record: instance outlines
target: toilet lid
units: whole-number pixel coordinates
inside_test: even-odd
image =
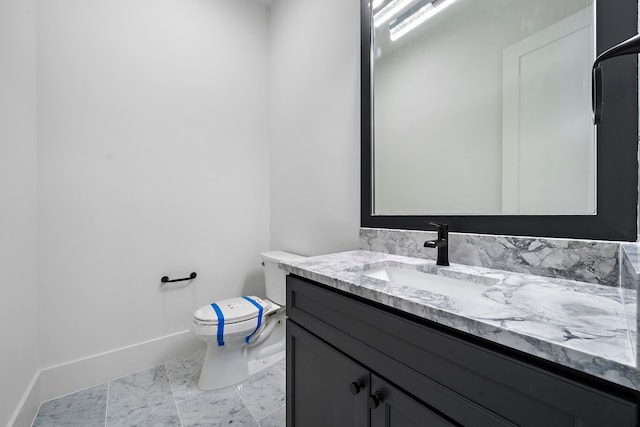
[[[222,313],[224,321],[226,324],[244,321],[258,317],[259,309],[252,302],[242,297],[237,297],[215,302]],[[193,316],[196,320],[213,324],[218,324],[218,316],[211,303],[210,304],[197,309]],[[255,296],[248,297],[263,307],[263,315],[269,307],[270,309],[271,303]]]

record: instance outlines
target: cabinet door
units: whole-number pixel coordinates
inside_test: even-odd
[[[416,400],[374,374],[371,374],[371,394],[368,399],[371,412],[371,427],[449,427],[458,425],[447,420],[436,413],[430,408],[424,404]]]
[[[287,427],[367,427],[368,423],[367,398],[369,394],[369,371],[329,345],[308,332],[291,321],[287,319]]]

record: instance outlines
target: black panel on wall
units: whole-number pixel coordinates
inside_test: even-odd
[[[608,60],[603,67],[603,96],[605,100],[602,123],[597,127],[597,215],[544,215],[422,216],[373,215],[372,139],[373,135],[372,109],[373,103],[371,79],[371,13],[368,0],[361,0],[361,227],[421,230],[430,230],[429,222],[440,222],[449,224],[449,231],[458,232],[623,241],[637,241],[638,165],[638,55],[629,55]],[[638,19],[638,0],[596,0],[596,49],[599,53],[637,33]]]

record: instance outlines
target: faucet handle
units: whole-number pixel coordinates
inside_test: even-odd
[[[433,222],[428,222],[428,224],[433,226],[436,227],[437,231],[442,231],[447,232],[448,230],[448,224],[439,223]]]

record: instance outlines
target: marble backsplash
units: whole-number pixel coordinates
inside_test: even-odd
[[[620,283],[621,287],[628,289],[637,289],[638,281],[640,277],[640,246],[636,243],[623,243],[621,246],[621,279]]]
[[[567,279],[619,287],[621,283],[620,242],[614,242],[523,237],[449,233],[449,256],[450,262],[542,276]],[[424,241],[436,238],[436,232],[424,231],[360,228],[360,249],[427,259],[436,259],[436,249],[423,248]]]
[[[637,357],[640,355],[640,344],[637,339],[638,333],[640,330],[640,316],[637,315],[640,313],[640,302],[637,297],[637,292],[640,275],[640,246],[636,243],[623,243],[621,246],[621,277],[620,281],[622,300],[626,317],[629,321],[628,327],[631,334],[630,339],[632,343],[636,343],[635,351],[638,362],[638,366],[640,366],[640,358]]]

